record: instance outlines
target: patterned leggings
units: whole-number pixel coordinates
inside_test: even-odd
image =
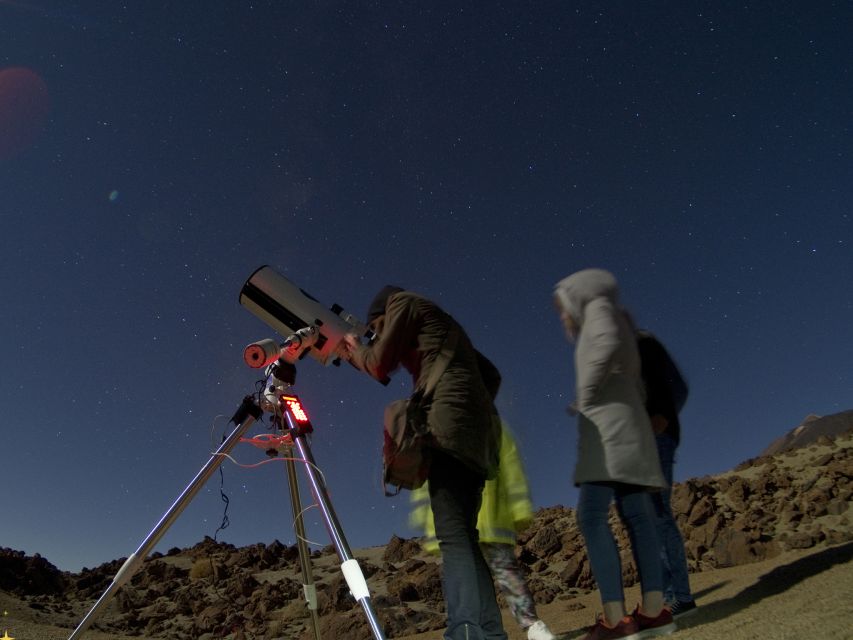
[[[513,616],[522,629],[526,629],[538,620],[532,595],[527,585],[524,573],[515,555],[514,545],[497,543],[480,543],[482,551],[491,572],[500,589]]]

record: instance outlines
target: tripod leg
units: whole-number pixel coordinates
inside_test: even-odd
[[[320,632],[317,605],[316,591],[310,561],[310,556],[306,540],[303,516],[297,476],[293,459],[288,457],[286,464],[291,501],[292,511],[297,537],[297,543],[303,580],[303,590],[312,621],[313,632],[315,640],[320,640],[321,636]]]
[[[80,637],[92,624],[105,606],[115,594],[136,572],[155,545],[221,463],[223,459],[223,455],[227,453],[238,443],[240,438],[260,416],[261,412],[251,396],[246,396],[232,419],[236,427],[202,468],[136,550],[124,563],[109,586],[71,635],[68,640],[74,640]]]
[[[352,594],[361,605],[376,640],[385,640],[385,636],[373,609],[367,584],[357,560],[352,557],[352,553],[349,547],[330,501],[326,488],[319,474],[309,446],[303,435],[297,435],[293,441],[305,463],[305,468],[313,494],[321,510],[326,527],[341,563],[341,569]],[[291,415],[287,413],[287,418],[290,424],[292,434],[298,432],[291,421]]]

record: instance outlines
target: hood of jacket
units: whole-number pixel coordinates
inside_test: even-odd
[[[579,271],[561,280],[555,285],[554,294],[562,309],[568,312],[579,328],[583,328],[585,307],[592,300],[603,297],[609,299],[615,307],[618,303],[618,288],[616,279],[611,273],[605,270],[596,268],[591,268]]]

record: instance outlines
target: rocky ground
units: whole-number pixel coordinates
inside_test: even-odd
[[[676,637],[780,638],[809,636],[818,624],[820,637],[853,638],[847,628],[853,602],[853,512],[849,511],[853,489],[853,434],[824,436],[804,447],[748,461],[729,473],[690,480],[675,486],[673,502],[685,539],[694,587],[702,609]],[[297,549],[277,543],[238,548],[207,539],[192,548],[152,556],[114,598],[85,638],[122,638],[310,640],[309,616],[302,598],[302,581]],[[43,558],[5,549],[0,550],[0,605],[5,613],[0,629],[18,640],[66,639],[120,569],[122,559],[76,574],[60,572]],[[534,524],[520,536],[517,554],[529,571],[529,582],[543,618],[557,631],[571,638],[593,621],[598,602],[573,510],[558,506],[538,511]],[[422,553],[416,540],[394,538],[384,547],[355,551],[373,594],[373,604],[389,638],[420,640],[440,637],[444,619],[438,559]],[[318,591],[320,623],[324,638],[372,639],[362,608],[351,599],[332,548],[313,553],[312,566]],[[635,584],[636,573],[623,530],[613,519],[622,546],[625,585]],[[508,616],[506,626],[513,640],[524,637]],[[629,605],[637,600],[636,587],[629,591]]]

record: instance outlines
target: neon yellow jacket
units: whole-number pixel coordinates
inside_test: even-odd
[[[477,522],[480,542],[490,543],[515,544],[517,533],[529,525],[532,520],[533,511],[528,484],[516,444],[506,425],[503,423],[500,453],[500,462],[497,477],[486,482],[483,493],[482,503]],[[438,552],[438,542],[436,538],[432,511],[430,506],[428,484],[410,493],[413,506],[409,521],[412,528],[423,528],[424,532],[423,546],[429,552]]]

